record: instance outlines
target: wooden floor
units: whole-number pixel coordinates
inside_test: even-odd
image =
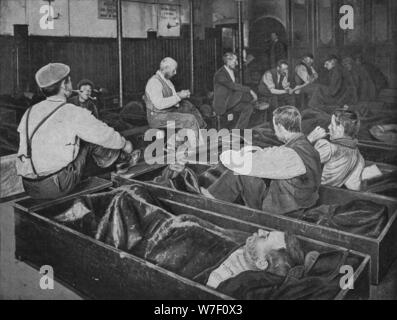
[[[42,290],[39,285],[40,275],[38,271],[23,263],[16,260],[14,256],[15,245],[14,228],[14,216],[12,206],[8,203],[0,204],[0,299],[10,299],[14,300],[25,299],[39,300],[43,299],[54,300],[78,300],[82,299],[78,295],[61,284],[56,282],[53,290]],[[371,286],[371,299],[378,300],[397,300],[397,261],[396,261],[387,276],[382,282],[380,286],[375,287]],[[54,271],[56,277],[56,269]]]

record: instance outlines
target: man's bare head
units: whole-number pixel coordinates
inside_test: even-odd
[[[223,59],[224,65],[233,70],[235,70],[238,65],[238,60],[237,55],[231,52],[228,52],[223,55]]]
[[[260,229],[259,231],[247,239],[245,247],[245,255],[247,260],[259,270],[267,271],[278,275],[285,276],[286,274],[294,265],[302,263],[303,259],[303,252],[300,246],[299,241],[295,236],[277,231],[268,232]]]
[[[275,133],[278,139],[283,142],[286,142],[291,134],[301,133],[301,125],[302,117],[299,111],[296,107],[292,106],[284,106],[276,109],[273,113],[273,122]]]
[[[167,57],[163,59],[160,64],[160,70],[164,76],[165,78],[169,79],[176,75],[176,73],[178,65],[176,61],[172,58],[171,57]]]

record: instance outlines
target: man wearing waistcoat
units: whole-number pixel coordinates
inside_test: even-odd
[[[270,115],[276,108],[287,105],[295,105],[295,98],[294,91],[290,88],[289,75],[289,67],[288,62],[284,60],[280,60],[277,64],[276,68],[269,70],[264,74],[259,84],[258,90],[259,94],[261,100],[269,103],[270,105],[269,111]]]
[[[318,74],[313,66],[314,62],[314,56],[310,53],[304,55],[301,61],[297,65],[295,69],[295,84],[300,86],[305,85],[300,91],[300,93],[305,94],[312,95],[316,87],[315,83],[318,79]]]
[[[150,78],[146,86],[144,99],[146,103],[148,124],[152,128],[166,128],[169,122],[173,122],[176,129],[192,129],[195,133],[198,140],[199,138],[199,132],[200,128],[204,128],[206,125],[199,111],[191,104],[187,104],[181,105],[181,101],[190,97],[190,90],[176,91],[174,86],[170,79],[176,75],[177,67],[177,62],[169,57],[165,57],[160,64],[160,68],[155,75]]]
[[[301,132],[301,116],[298,110],[292,106],[285,106],[275,110],[273,114],[273,123],[277,138],[285,143],[282,147],[277,147],[253,150],[253,148],[244,149],[237,153],[233,150],[223,153],[220,158],[222,163],[227,169],[218,180],[207,189],[202,189],[203,195],[208,197],[230,202],[234,202],[240,197],[248,207],[273,213],[283,215],[303,209],[310,208],[315,205],[319,197],[319,189],[321,181],[321,166],[319,153]]]

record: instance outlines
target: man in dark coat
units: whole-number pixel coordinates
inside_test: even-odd
[[[279,40],[278,34],[276,33],[272,33],[271,36],[271,42],[269,54],[269,60],[272,68],[274,68],[277,66],[277,62],[284,59],[287,59],[287,49],[285,44]]]
[[[244,129],[248,127],[249,121],[253,111],[253,103],[257,101],[257,96],[253,90],[246,86],[237,83],[234,72],[238,64],[236,55],[232,53],[226,53],[223,58],[224,66],[215,73],[214,80],[214,93],[213,108],[217,115],[223,115],[227,112],[240,112],[240,116],[236,125],[236,129]]]
[[[357,90],[349,73],[340,65],[338,56],[332,55],[327,58],[324,66],[329,72],[329,80],[328,84],[318,86],[315,91],[309,102],[309,107],[315,109],[322,109],[328,106],[334,106],[343,107],[343,106],[357,103]]]
[[[364,61],[363,56],[359,54],[355,56],[355,63],[365,69],[370,76],[375,85],[376,89],[376,95],[379,95],[380,91],[388,87],[388,81],[386,77],[378,67],[373,64],[369,63],[368,61]]]
[[[377,95],[376,91],[376,87],[371,77],[367,71],[362,65],[358,64],[350,57],[345,57],[342,62],[343,66],[350,74],[352,78],[357,91],[358,101],[371,101],[375,100]]]

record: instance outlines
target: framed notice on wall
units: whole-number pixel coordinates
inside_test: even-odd
[[[161,4],[158,8],[158,36],[165,37],[180,37],[180,27],[181,23],[180,18],[180,7],[176,5],[165,5]]]
[[[116,0],[98,0],[98,18],[101,19],[117,19],[117,5]]]

